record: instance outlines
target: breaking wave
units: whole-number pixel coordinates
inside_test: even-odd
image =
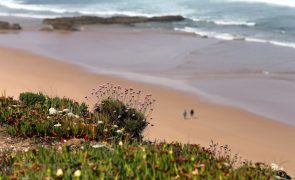
[[[184,28],[176,28],[173,30],[179,31],[196,34],[197,35],[204,38],[213,38],[223,40],[229,40],[227,41],[233,40],[237,40],[250,42],[263,43],[270,44],[283,47],[294,48],[295,50],[295,43],[289,42],[283,42],[271,40],[257,39],[259,38],[244,37],[239,35],[235,35],[227,33],[221,33],[209,31],[205,31],[197,29],[197,28],[186,27]]]

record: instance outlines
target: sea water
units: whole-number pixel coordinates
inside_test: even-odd
[[[148,16],[179,15],[183,16],[187,19],[182,22],[178,22],[162,24],[157,23],[140,25],[144,27],[161,28],[170,28],[179,31],[194,33],[200,36],[228,40],[239,40],[263,43],[268,43],[274,45],[295,48],[295,0],[168,0],[76,0],[0,0],[0,15],[5,16],[16,16],[38,18],[50,18],[68,16],[92,15],[106,17],[119,15],[130,16]]]

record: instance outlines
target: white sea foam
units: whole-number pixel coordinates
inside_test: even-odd
[[[295,48],[295,43],[289,42],[283,42],[270,40],[266,40],[253,38],[245,38],[246,41],[251,42],[267,43],[270,44],[283,47]]]
[[[251,42],[263,43],[267,43],[269,41],[266,40],[254,38],[245,38],[246,41]]]
[[[192,20],[196,22],[200,22],[213,23],[217,25],[228,26],[255,26],[256,24],[255,22],[241,21],[225,20],[213,20],[212,18],[212,20],[197,18],[191,18]]]
[[[269,41],[269,43],[274,45],[286,47],[295,48],[295,43],[283,42],[273,41]]]
[[[228,33],[220,33],[208,31],[200,30],[196,28],[186,27],[184,28],[174,28],[174,30],[179,31],[196,34],[197,35],[206,38],[214,38],[224,40],[243,40],[248,42],[265,43],[283,47],[294,48],[295,48],[295,43],[289,42],[283,42],[271,40],[267,40],[249,37],[245,37],[237,35],[233,35]]]
[[[239,2],[254,3],[262,3],[272,5],[283,6],[295,8],[295,1],[293,0],[226,0],[224,1],[231,2]]]
[[[12,9],[22,10],[35,11],[47,11],[57,13],[65,13],[68,11],[64,9],[59,9],[55,7],[51,7],[42,5],[33,5],[23,4],[19,1],[11,0],[1,0],[0,5],[1,6],[6,7]]]
[[[224,40],[244,40],[244,37],[236,35],[234,35],[227,33],[221,33],[206,31],[200,30],[196,28],[186,27],[184,28],[176,28],[173,30],[186,32],[191,33],[193,33],[199,36],[206,38],[214,38]]]
[[[255,22],[251,22],[239,21],[227,21],[219,20],[215,20],[214,23],[218,25],[231,25],[246,26],[255,26],[256,24]]]
[[[0,13],[0,16],[12,17],[16,17],[29,18],[40,19],[51,18],[55,18],[60,16],[43,15],[31,14],[15,13]]]
[[[137,16],[150,17],[159,16],[172,15],[174,14],[164,13],[155,13],[151,14],[138,12],[126,11],[117,11],[113,10],[105,11],[88,11],[82,10],[78,12],[83,15],[95,15],[107,17],[122,15],[123,16],[132,16],[130,17]],[[179,14],[175,14],[173,15],[177,15]]]

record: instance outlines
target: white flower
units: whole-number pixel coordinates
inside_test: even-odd
[[[50,119],[50,116],[47,116],[47,119]]]
[[[57,124],[55,124],[54,127],[59,127],[63,126],[59,123]]]
[[[64,112],[62,111],[58,111],[58,114],[62,114]]]
[[[271,163],[271,166],[272,170],[277,171],[281,168],[278,167],[280,166],[274,163]]]
[[[57,114],[57,110],[54,108],[50,108],[49,110],[49,114],[52,115]]]
[[[80,177],[81,175],[81,171],[80,170],[76,170],[74,173],[74,177]]]
[[[69,117],[76,117],[74,116],[76,115],[71,112],[70,112],[66,115]]]
[[[116,133],[121,134],[122,132],[122,130],[117,130]]]
[[[119,146],[123,146],[123,142],[121,140],[119,143]]]
[[[101,144],[96,144],[91,146],[94,148],[101,148],[106,146],[102,144]]]
[[[118,126],[117,125],[113,125],[114,128],[118,128]]]
[[[226,162],[222,163],[225,165],[223,166],[229,167],[230,165],[230,164]]]
[[[63,112],[68,113],[71,111],[68,109],[63,109]]]
[[[79,117],[80,119],[80,116],[73,114],[75,113],[70,112],[66,115],[69,117],[78,119]]]
[[[58,169],[56,173],[57,178],[58,177],[63,176],[63,170],[62,169]]]
[[[103,124],[105,122],[101,121],[96,122],[99,124]]]

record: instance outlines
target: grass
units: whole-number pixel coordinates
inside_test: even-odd
[[[208,149],[195,144],[167,143],[154,143],[143,140],[141,132],[148,124],[147,120],[153,108],[152,100],[150,95],[144,97],[144,101],[139,103],[140,93],[126,92],[126,88],[122,91],[109,84],[93,92],[86,99],[94,102],[92,108],[67,98],[51,98],[41,94],[37,94],[39,100],[27,96],[35,96],[35,94],[25,94],[26,102],[7,97],[0,97],[0,124],[12,137],[33,138],[39,138],[43,140],[54,139],[58,142],[69,141],[74,138],[83,139],[84,144],[62,144],[58,146],[46,147],[38,146],[25,151],[17,151],[10,150],[0,154],[0,179],[120,179],[273,179],[278,175],[278,171],[273,171],[270,166],[262,163],[253,163],[249,161],[243,161],[236,155],[232,155],[230,149],[226,146],[219,146],[213,143]],[[94,100],[93,96],[99,98]]]

